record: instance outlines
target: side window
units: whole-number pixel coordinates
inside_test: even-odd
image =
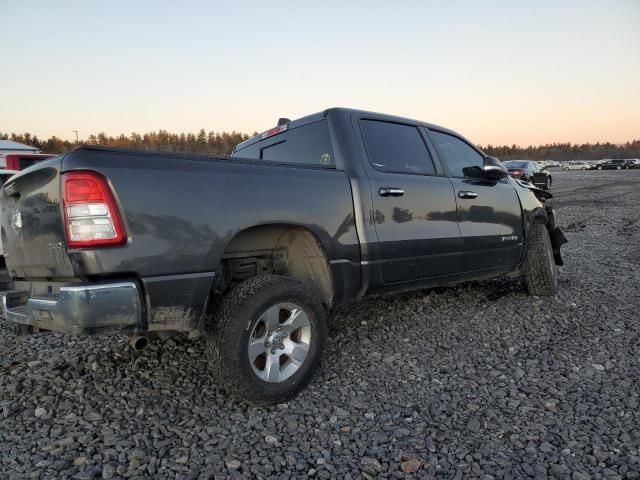
[[[328,127],[326,120],[323,120],[295,128],[261,142],[262,146],[260,158],[269,161],[310,165],[326,167],[335,167]]]
[[[439,156],[448,166],[451,176],[458,177],[465,177],[463,169],[467,167],[483,167],[484,159],[479,153],[464,141],[452,135],[432,130],[430,130],[430,134],[435,144]]]
[[[376,169],[387,172],[435,175],[435,168],[425,143],[418,129],[413,126],[374,120],[361,120],[360,124],[369,160]]]

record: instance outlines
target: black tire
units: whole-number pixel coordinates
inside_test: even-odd
[[[261,275],[246,280],[236,286],[224,297],[207,332],[207,348],[212,368],[221,386],[226,393],[240,400],[256,406],[274,405],[289,400],[307,385],[318,365],[327,336],[326,313],[318,298],[302,283],[289,277],[274,275]],[[270,307],[283,302],[294,303],[302,308],[308,317],[311,329],[311,336],[307,356],[294,374],[280,383],[271,383],[261,379],[254,371],[247,354],[248,343],[254,328],[259,321],[260,316]]]
[[[599,170],[603,170],[603,167],[602,166],[598,166],[597,169]]]
[[[541,296],[552,296],[556,294],[558,285],[557,272],[548,230],[544,224],[534,224],[531,228],[524,269],[524,277],[527,290],[530,295]]]
[[[548,177],[545,177],[545,183],[543,187],[543,190],[549,190],[551,185],[550,181],[550,177],[546,176]]]

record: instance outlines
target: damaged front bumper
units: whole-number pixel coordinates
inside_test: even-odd
[[[75,334],[85,334],[107,329],[137,330],[142,327],[143,315],[141,298],[137,284],[131,281],[100,283],[47,284],[45,289],[28,282],[16,282],[14,289],[0,292],[3,318],[17,324],[21,332],[31,332],[35,329],[58,331]]]
[[[556,265],[560,266],[564,265],[560,250],[563,244],[567,243],[568,241],[562,232],[559,227],[555,227],[549,231],[550,239],[555,262]]]
[[[561,255],[561,246],[568,242],[568,240],[562,232],[559,227],[556,226],[556,216],[555,209],[548,205],[545,209],[548,219],[547,224],[547,228],[549,232],[550,240],[555,262],[556,265],[560,266],[565,265]]]

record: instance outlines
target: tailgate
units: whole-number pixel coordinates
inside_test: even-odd
[[[40,163],[20,173],[4,186],[1,195],[1,234],[7,268],[12,275],[19,278],[74,277],[72,265],[67,254],[64,230],[60,207],[60,170],[63,157],[56,157],[50,160]]]

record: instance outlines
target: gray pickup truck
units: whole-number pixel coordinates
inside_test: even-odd
[[[119,331],[131,334],[140,347],[149,336],[178,332],[206,336],[211,367],[226,391],[253,404],[273,404],[290,398],[306,384],[317,365],[327,336],[326,318],[335,306],[371,295],[432,287],[507,275],[524,277],[529,294],[553,296],[557,287],[556,267],[564,237],[555,224],[553,210],[543,204],[550,194],[512,178],[498,160],[486,156],[463,137],[450,130],[416,120],[343,108],[334,108],[293,121],[281,119],[276,127],[239,144],[229,158],[133,151],[86,145],[17,173],[2,189],[1,233],[13,288],[1,293],[3,314],[22,333],[54,331],[82,334]]]

